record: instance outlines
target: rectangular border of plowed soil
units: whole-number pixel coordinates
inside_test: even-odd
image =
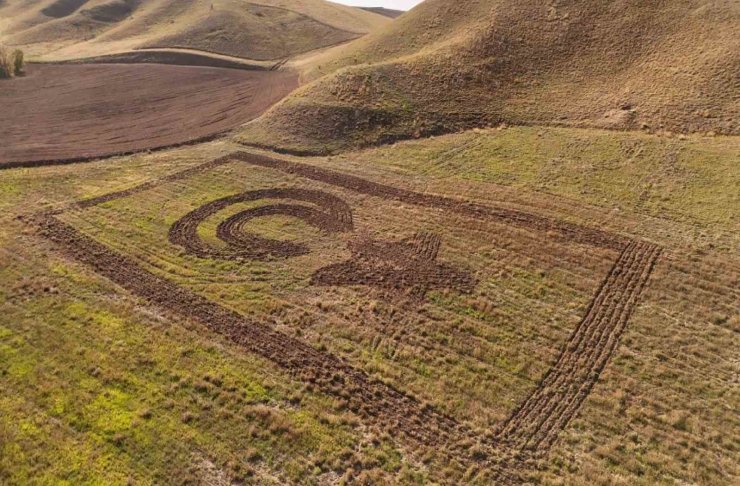
[[[420,193],[374,182],[354,176],[301,163],[244,152],[236,152],[189,169],[124,190],[76,202],[63,209],[38,213],[29,220],[44,237],[56,244],[64,254],[91,267],[98,273],[138,296],[177,315],[196,321],[249,352],[266,358],[329,395],[349,397],[349,408],[360,416],[365,424],[393,433],[409,443],[445,451],[449,458],[466,466],[475,466],[482,478],[501,484],[519,483],[532,460],[547,453],[563,430],[577,413],[611,357],[661,254],[661,248],[645,241],[635,240],[600,230],[513,209],[478,204],[442,196]],[[64,212],[80,210],[133,195],[166,183],[183,179],[232,162],[241,162],[300,176],[363,194],[425,207],[442,209],[472,218],[490,220],[542,232],[562,240],[611,250],[619,255],[591,301],[584,316],[565,344],[556,362],[534,390],[497,429],[483,437],[476,437],[470,428],[400,390],[373,378],[339,358],[228,309],[141,267],[132,259],[92,239],[56,217]],[[470,442],[479,444],[476,448],[469,447]]]

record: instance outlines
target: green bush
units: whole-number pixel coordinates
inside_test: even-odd
[[[24,55],[23,51],[16,49],[13,54],[13,58],[14,71],[16,76],[22,74],[25,66]]]

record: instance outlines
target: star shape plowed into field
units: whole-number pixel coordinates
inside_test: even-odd
[[[316,285],[365,285],[396,292],[402,292],[419,299],[431,290],[451,289],[463,293],[470,293],[475,286],[475,280],[470,274],[443,263],[437,262],[441,241],[439,236],[431,233],[417,233],[413,238],[392,242],[375,240],[365,237],[354,240],[348,244],[352,256],[349,260],[320,269],[312,276],[312,283]]]

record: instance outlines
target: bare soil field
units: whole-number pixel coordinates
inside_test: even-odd
[[[3,84],[0,100],[5,112],[0,123],[3,144],[0,148],[0,167],[19,167],[85,160],[200,141],[213,137],[255,118],[297,86],[297,76],[291,73],[260,70],[243,70],[165,65],[112,64],[100,65],[57,65],[35,64],[28,66],[26,77]]]

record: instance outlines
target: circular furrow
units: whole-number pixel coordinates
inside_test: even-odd
[[[324,192],[304,189],[268,189],[247,192],[225,197],[206,204],[192,211],[173,224],[169,233],[169,242],[184,248],[186,252],[200,258],[231,260],[245,259],[256,260],[293,257],[309,253],[306,244],[268,239],[247,232],[245,225],[255,218],[280,215],[295,217],[329,234],[352,230],[352,215],[349,206],[343,201],[335,196]],[[207,219],[221,211],[236,204],[261,200],[264,199],[285,199],[314,204],[316,207],[292,204],[272,204],[249,209],[237,213],[220,223],[215,234],[226,244],[226,248],[219,248],[206,244],[198,234],[198,227]]]

